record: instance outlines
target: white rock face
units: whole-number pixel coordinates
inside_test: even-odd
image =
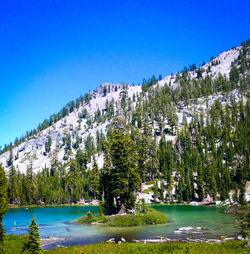
[[[50,167],[51,163],[52,155],[51,153],[47,154],[45,152],[45,144],[49,135],[52,140],[51,151],[53,152],[59,146],[57,157],[59,161],[63,161],[64,154],[64,148],[60,148],[63,142],[64,133],[67,132],[71,134],[72,144],[76,139],[76,134],[81,137],[83,142],[89,134],[95,139],[96,133],[97,130],[106,133],[107,129],[111,122],[106,121],[106,122],[98,125],[95,123],[91,129],[87,128],[87,120],[83,118],[81,124],[79,124],[79,115],[85,107],[89,115],[93,117],[95,112],[99,109],[102,111],[106,109],[106,102],[109,102],[113,100],[119,104],[124,85],[120,84],[111,84],[107,83],[99,87],[95,93],[91,93],[93,97],[89,103],[81,106],[77,109],[54,124],[41,132],[37,135],[19,145],[13,149],[13,153],[14,159],[17,155],[19,157],[14,160],[14,166],[21,172],[25,172],[32,159],[33,169],[35,173],[45,167]],[[133,95],[140,94],[141,90],[141,86],[136,86],[126,85],[128,96],[132,99]],[[7,170],[7,162],[11,153],[7,152],[0,156],[0,162]],[[103,155],[96,156],[98,166],[103,167]],[[110,92],[103,96],[103,91],[104,87],[110,87]],[[80,148],[84,148],[84,143],[80,144]],[[72,148],[73,155],[77,152]],[[87,166],[92,167],[92,163]],[[116,103],[114,103],[114,107],[116,107]],[[114,90],[117,86],[117,91]]]
[[[242,47],[238,47],[234,49],[233,49],[223,52],[220,54],[210,62],[201,67],[204,71],[202,74],[203,78],[204,77],[208,75],[212,76],[213,78],[218,76],[220,74],[229,78],[229,76],[231,64],[234,60],[238,58],[240,51]],[[175,88],[179,85],[178,82],[175,82],[176,76],[176,74],[172,75],[167,76],[160,81],[158,82],[160,87],[166,85],[170,85],[174,88]],[[197,76],[196,72],[191,70],[188,74],[190,78],[196,78]],[[216,62],[217,60],[220,64],[212,66],[213,61]],[[211,67],[211,71],[207,73],[206,71],[209,67],[210,65]]]
[[[105,83],[98,88],[95,92],[91,92],[92,98],[89,103],[84,104],[51,126],[28,139],[13,149],[14,165],[21,172],[25,172],[31,160],[34,172],[38,172],[45,167],[50,167],[52,159],[55,155],[60,162],[64,162],[65,151],[63,146],[63,138],[66,132],[70,134],[73,144],[76,140],[77,135],[84,141],[89,134],[95,139],[97,130],[100,132],[106,133],[111,122],[107,121],[104,123],[94,123],[92,128],[87,127],[87,119],[79,119],[79,115],[84,108],[92,118],[97,110],[105,111],[107,102],[114,101],[115,111],[121,109],[121,102],[122,94],[127,90],[128,98],[131,98],[132,106],[133,110],[136,106],[136,102],[133,102],[133,94],[136,98],[142,91],[142,87],[129,85]],[[220,74],[228,77],[230,70],[231,63],[237,58],[241,47],[236,48],[222,53],[212,61],[218,61],[219,64],[211,67],[211,72],[206,72],[211,62],[205,64],[202,68],[204,69],[203,76],[209,75],[213,78]],[[199,98],[197,103],[186,107],[180,103],[178,115],[178,129],[182,128],[183,115],[185,115],[188,123],[191,121],[193,112],[198,110],[206,112],[207,108],[211,106],[215,100],[221,100],[222,103],[229,103],[220,94],[209,97],[207,103],[205,98]],[[170,85],[174,89],[179,86],[178,82],[175,82],[176,74],[165,77],[153,87],[159,86]],[[10,156],[9,152],[0,155],[0,162],[8,171],[7,162]],[[48,139],[48,135],[52,138],[51,153],[45,153],[45,144]],[[100,169],[103,165],[104,158],[102,154],[94,156]],[[152,194],[142,193],[139,199],[144,198],[149,203],[152,198]],[[175,142],[177,136],[173,135],[166,135],[166,139]],[[240,97],[237,90],[231,92],[237,101]],[[192,78],[196,78],[196,72],[189,72],[188,75]],[[68,157],[73,158],[76,153],[75,149],[72,149],[72,154]],[[84,142],[82,142],[79,147],[84,150]],[[89,163],[87,168],[92,168],[93,163]],[[104,89],[108,89],[105,97],[104,95]],[[152,127],[157,128],[156,123]],[[164,127],[168,127],[166,122]]]

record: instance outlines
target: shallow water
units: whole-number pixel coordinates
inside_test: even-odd
[[[42,238],[48,237],[71,238],[73,240],[56,244],[70,245],[87,244],[105,241],[113,237],[118,239],[122,236],[129,240],[138,239],[154,238],[160,236],[176,239],[177,238],[216,238],[220,236],[235,236],[238,231],[237,224],[234,217],[229,214],[224,213],[225,208],[221,207],[194,206],[174,205],[160,205],[152,207],[159,211],[166,213],[169,219],[169,223],[162,225],[157,225],[126,228],[119,228],[103,226],[87,225],[82,225],[69,222],[85,215],[90,211],[94,214],[98,215],[98,207],[89,206],[81,207],[64,207],[42,208],[31,208],[27,209],[21,208],[13,209],[9,209],[4,219],[5,227],[7,230],[7,234],[26,234],[31,220],[33,216],[37,216],[37,221],[39,225]],[[178,228],[190,226],[194,228],[199,227],[206,228],[199,233],[183,233],[177,234],[173,232]]]

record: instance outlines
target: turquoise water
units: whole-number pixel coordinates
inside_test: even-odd
[[[224,213],[225,208],[219,207],[193,206],[185,206],[177,205],[175,206],[164,205],[160,206],[151,206],[157,210],[166,213],[169,219],[169,223],[162,225],[157,225],[137,227],[127,228],[114,228],[116,227],[82,225],[69,222],[85,215],[90,211],[94,214],[98,215],[98,207],[87,206],[83,207],[64,207],[42,208],[31,208],[27,209],[21,208],[13,209],[9,209],[4,218],[5,227],[8,234],[26,234],[31,220],[35,215],[40,228],[42,238],[48,237],[73,238],[69,244],[85,244],[94,243],[107,240],[113,237],[118,238],[122,236],[129,240],[134,239],[154,238],[160,236],[171,238],[215,238],[219,236],[235,236],[238,231],[237,225],[234,217],[228,214]],[[202,232],[193,234],[187,233],[176,234],[175,231],[179,228],[188,226],[205,228]]]

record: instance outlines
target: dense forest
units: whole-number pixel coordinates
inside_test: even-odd
[[[244,203],[245,185],[246,181],[250,181],[249,160],[250,102],[249,95],[250,76],[249,41],[243,43],[239,58],[232,64],[229,79],[221,75],[212,79],[211,75],[202,76],[203,68],[192,65],[176,75],[176,81],[180,85],[174,89],[169,85],[158,87],[157,82],[162,79],[153,77],[142,84],[142,93],[134,94],[132,98],[128,97],[125,84],[120,107],[116,106],[115,101],[107,102],[106,111],[97,110],[93,118],[85,110],[79,115],[79,119],[87,117],[89,129],[95,123],[99,124],[106,121],[112,122],[107,133],[97,131],[95,137],[90,135],[84,140],[78,137],[73,144],[70,136],[66,132],[63,141],[63,146],[65,150],[65,162],[59,162],[57,158],[58,150],[50,150],[51,140],[47,141],[45,149],[52,159],[51,166],[43,168],[40,172],[34,173],[31,159],[25,175],[14,167],[12,145],[7,147],[2,151],[11,150],[8,162],[9,170],[7,179],[8,185],[8,202],[24,205],[37,204],[54,204],[77,203],[82,197],[86,200],[99,199],[104,213],[118,212],[123,205],[128,209],[133,209],[135,202],[135,193],[140,190],[141,182],[153,184],[153,191],[155,199],[166,202],[201,201],[209,194],[215,200],[225,200],[229,198],[229,192],[232,191],[234,202]],[[35,130],[27,134],[26,137],[46,128],[65,116],[76,108],[82,103],[88,103],[92,96],[88,94],[65,106],[63,110],[44,122]],[[192,107],[191,121],[187,121],[187,115],[183,113],[181,127],[178,123],[178,114],[183,107]],[[100,154],[104,154],[104,166],[99,168],[95,158]],[[207,107],[205,112],[200,109],[199,98],[203,98]],[[209,106],[209,97],[222,95],[215,99],[213,104]],[[196,72],[196,78],[190,78],[188,71]],[[15,141],[15,146],[23,141],[24,137]],[[71,158],[73,148],[76,152],[75,158]],[[84,149],[79,148],[79,143],[84,143]],[[86,165],[91,162],[92,166],[91,171]],[[132,103],[136,104],[135,108],[131,107]]]

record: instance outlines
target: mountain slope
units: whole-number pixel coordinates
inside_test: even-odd
[[[57,144],[60,146],[63,142],[63,137],[65,132],[69,132],[71,136],[72,142],[76,139],[77,133],[84,141],[89,133],[94,137],[97,130],[106,133],[110,121],[107,121],[98,125],[96,124],[91,128],[86,128],[87,124],[87,119],[83,119],[79,125],[79,116],[84,108],[86,109],[89,115],[93,117],[98,108],[101,112],[106,109],[106,103],[114,101],[114,105],[115,111],[119,111],[121,102],[121,97],[124,92],[124,85],[120,84],[114,84],[106,83],[99,87],[96,92],[90,93],[92,97],[89,103],[85,103],[81,105],[71,113],[49,127],[28,139],[17,147],[13,148],[13,155],[17,158],[14,162],[14,166],[22,172],[25,172],[30,160],[33,159],[33,167],[34,171],[40,170],[46,166],[50,166],[51,157],[45,151],[45,145],[49,135],[52,139],[51,150],[55,150]],[[229,73],[231,69],[231,65],[234,60],[238,58],[241,47],[240,47],[224,52],[210,62],[201,67],[205,70],[201,76],[205,77],[209,74],[213,79],[220,74],[229,78]],[[174,89],[179,86],[179,82],[176,79],[176,75],[170,75],[159,81],[155,86],[159,85],[159,87],[170,84]],[[142,91],[141,86],[136,86],[126,85],[127,97],[132,99],[133,95],[139,95]],[[6,168],[9,157],[9,151],[0,156],[0,161]],[[178,125],[180,125],[183,111],[185,111],[188,115],[188,108],[181,110],[178,114]],[[64,153],[64,149],[60,148],[58,152],[58,157],[59,161],[63,161]],[[191,78],[196,78],[197,74],[195,71],[189,71],[187,75]],[[218,61],[220,63],[211,67],[211,71],[207,73],[206,71],[211,64]],[[209,105],[211,105],[215,100],[218,97],[209,99]],[[104,96],[104,88],[111,91]],[[102,167],[102,160],[98,160],[99,167]],[[84,148],[84,143],[80,144],[80,148]],[[76,152],[73,148],[73,155]],[[114,91],[116,87],[118,91]],[[136,103],[133,103],[134,108]]]
[[[250,67],[249,40],[241,46],[222,53],[208,63],[198,68],[194,65],[184,68],[182,72],[159,79],[153,77],[139,86],[106,83],[102,85],[95,91],[89,93],[66,105],[61,112],[52,116],[24,138],[19,140],[12,146],[7,147],[0,156],[0,161],[9,173],[9,187],[11,194],[16,177],[15,168],[18,172],[19,185],[19,191],[27,193],[29,178],[33,178],[32,174],[37,173],[31,183],[34,189],[34,197],[20,197],[21,203],[46,202],[48,196],[52,197],[49,202],[75,202],[82,198],[92,198],[101,193],[99,189],[101,185],[98,170],[103,168],[104,156],[108,157],[105,145],[108,141],[106,135],[115,117],[122,116],[126,119],[130,130],[130,134],[136,148],[136,158],[141,181],[149,183],[140,186],[142,192],[137,198],[171,201],[179,201],[202,200],[206,197],[213,200],[217,199],[226,200],[232,193],[236,193],[236,200],[245,193],[242,186],[250,180],[249,167],[249,146],[247,142],[249,122],[249,89],[250,85],[249,72]],[[47,186],[45,192],[53,190],[55,194],[38,194],[39,185],[42,181]],[[46,181],[56,181],[56,187],[52,183],[51,188]],[[10,200],[17,203],[16,194]],[[72,179],[83,182],[73,183]],[[58,171],[58,176],[53,173]]]

